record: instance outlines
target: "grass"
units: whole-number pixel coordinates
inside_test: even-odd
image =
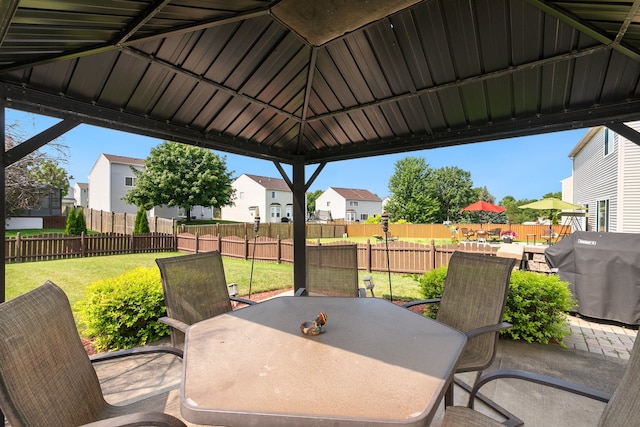
[[[6,300],[11,299],[41,285],[47,280],[51,280],[65,291],[72,305],[83,297],[86,286],[95,281],[117,276],[138,267],[156,268],[155,258],[174,256],[178,253],[156,253],[118,255],[23,263],[7,264],[5,276],[6,290]],[[286,290],[293,289],[293,265],[255,261],[253,266],[252,293],[279,289]],[[236,282],[241,295],[248,295],[251,272],[251,260],[247,260],[224,257],[225,274],[228,283]],[[421,299],[417,282],[404,275],[392,273],[391,278],[394,299],[400,300]],[[360,270],[359,275],[360,284],[364,275],[371,275],[376,286],[374,290],[377,297],[389,297],[389,278],[387,273],[381,272],[368,273]]]

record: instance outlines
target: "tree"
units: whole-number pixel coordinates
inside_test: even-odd
[[[78,235],[82,233],[87,233],[87,229],[86,222],[83,211],[83,207],[77,207],[76,210],[76,230]]]
[[[316,191],[306,193],[306,194],[307,216],[311,216],[315,213],[316,209],[316,201],[319,196],[322,195],[323,191],[321,190],[314,190]]]
[[[31,171],[32,175],[35,180],[52,188],[59,189],[62,191],[62,195],[66,195],[68,193],[70,186],[66,170],[60,167],[58,161],[46,159]]]
[[[57,142],[48,143],[50,150],[46,152],[38,150],[32,152],[6,167],[5,172],[5,219],[15,216],[24,210],[37,208],[41,203],[43,197],[50,191],[51,187],[68,191],[68,182],[65,171],[58,166],[59,162],[66,161],[67,153],[67,147]],[[5,138],[5,151],[12,149],[21,143],[25,138],[18,124],[14,123],[8,126]],[[64,185],[60,186],[62,180]]]
[[[65,227],[65,233],[68,235],[75,235],[76,225],[76,211],[75,207],[71,207],[68,212],[67,215]]]
[[[227,169],[225,157],[220,157],[209,150],[185,144],[167,141],[152,149],[149,156],[145,160],[145,168],[142,172],[132,168],[133,172],[136,176],[136,186],[125,195],[125,201],[148,210],[154,206],[165,205],[172,207],[183,207],[189,219],[191,210],[195,206],[212,206],[216,209],[233,202],[234,191],[231,185],[232,180],[231,173]]]
[[[439,223],[446,221],[452,221],[457,222],[460,217],[460,210],[466,206],[478,200],[477,196],[477,192],[472,189],[471,173],[456,167],[444,167],[432,171],[428,178],[430,190],[433,196],[437,201],[440,207],[433,221]]]
[[[423,158],[408,157],[396,161],[394,168],[395,170],[389,182],[390,198],[385,208],[392,221],[404,220],[411,223],[429,223],[434,221],[437,216],[439,209],[438,201],[430,195],[429,186],[429,178],[432,171]]]
[[[144,208],[140,207],[137,212],[134,224],[134,228],[133,233],[136,234],[142,234],[149,233],[150,231],[146,210]]]

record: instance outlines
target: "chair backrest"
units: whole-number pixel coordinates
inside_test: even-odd
[[[79,337],[69,302],[64,292],[53,283],[48,281],[43,285],[16,298],[0,304],[0,407],[12,426],[77,426],[98,420],[106,406],[98,379]]]
[[[160,270],[166,308],[168,317],[181,321],[189,325],[228,312],[232,310],[221,256],[218,251],[197,254],[155,259]],[[184,341],[184,333],[171,328],[172,344],[179,347]]]
[[[501,323],[506,303],[510,278],[515,261],[513,258],[500,258],[493,256],[476,253],[468,253],[457,251],[451,257],[436,319],[465,333],[476,328]],[[485,369],[493,361],[497,344],[497,334],[487,333],[468,341],[465,352],[483,356],[478,362],[477,370]]]
[[[344,296],[356,297],[359,295],[358,282],[357,245],[323,245],[306,247],[306,287],[307,295]]]
[[[624,374],[619,385],[606,406],[598,425],[602,427],[637,425],[638,415],[640,412],[640,385],[640,340],[636,338],[633,349]]]

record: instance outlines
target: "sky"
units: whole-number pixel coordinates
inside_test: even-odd
[[[328,163],[310,187],[310,191],[320,190],[324,191],[331,187],[365,189],[383,198],[389,195],[388,183],[395,170],[395,162],[409,156],[423,158],[431,168],[454,167],[470,172],[473,187],[486,187],[497,203],[506,196],[512,196],[517,200],[542,198],[544,194],[561,191],[561,180],[571,176],[572,162],[568,155],[584,135],[588,129],[576,130],[442,148],[410,152]],[[72,178],[71,185],[77,182],[87,183],[89,173],[101,153],[144,159],[149,155],[151,149],[163,142],[162,140],[81,124],[57,140],[68,147],[68,164],[61,164]],[[282,178],[273,162],[221,152],[213,151],[218,155],[226,157],[227,168],[236,177],[244,173],[276,178]],[[6,125],[17,124],[26,139],[57,123],[59,119],[6,109]],[[305,170],[305,175],[308,180],[318,166],[310,165]],[[292,177],[290,166],[283,165],[284,170]]]

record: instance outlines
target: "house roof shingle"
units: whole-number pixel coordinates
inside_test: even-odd
[[[126,164],[129,165],[145,166],[145,163],[143,159],[134,158],[123,156],[107,154],[103,153],[103,156],[112,163]]]
[[[347,200],[377,201],[382,201],[382,199],[376,195],[367,190],[363,189],[355,189],[343,188],[329,187]]]
[[[266,189],[291,192],[291,190],[284,179],[273,178],[249,174],[243,174],[256,182],[261,185]]]

